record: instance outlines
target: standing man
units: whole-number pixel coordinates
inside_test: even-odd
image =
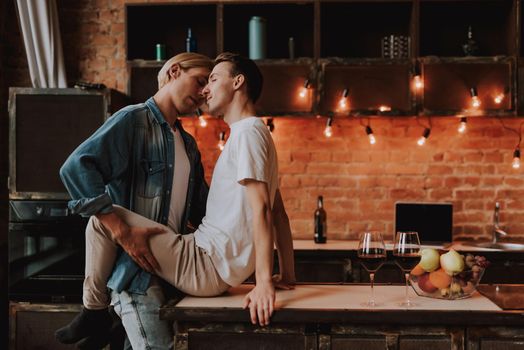
[[[202,90],[206,86],[213,63],[208,57],[194,53],[183,53],[173,57],[165,63],[158,75],[158,92],[144,103],[126,107],[116,113],[98,130],[72,153],[61,169],[60,175],[72,198],[69,205],[73,212],[86,216],[95,216],[108,231],[121,248],[114,257],[103,256],[114,268],[107,285],[111,290],[112,305],[122,321],[131,344],[136,349],[167,349],[172,345],[173,337],[172,330],[167,323],[159,321],[158,310],[166,299],[159,280],[150,273],[158,264],[152,254],[148,242],[150,236],[163,232],[157,228],[128,226],[114,210],[113,204],[119,205],[154,221],[168,226],[176,232],[183,234],[188,233],[189,227],[196,228],[204,217],[208,190],[198,149],[194,138],[184,131],[178,118],[180,114],[193,113],[203,102]],[[96,305],[109,302],[107,293],[100,293],[103,300],[83,300],[86,307],[80,316],[101,320],[99,330],[109,329],[110,325],[107,309],[97,309]],[[70,325],[57,331],[57,338],[63,343],[73,343],[92,334],[92,330],[76,328],[74,320]],[[91,277],[97,272],[87,271],[98,247],[92,247],[93,251],[86,254],[86,277],[83,288],[94,288],[97,282]],[[104,317],[94,316],[97,312]]]

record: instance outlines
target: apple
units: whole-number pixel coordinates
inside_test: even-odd
[[[420,249],[420,253],[421,259],[419,265],[427,272],[431,272],[439,268],[440,264],[439,262],[440,258],[440,254],[439,253],[436,249],[430,248],[426,248],[421,250]]]
[[[421,290],[427,293],[431,293],[435,292],[438,288],[432,284],[429,278],[429,273],[426,273],[418,277],[418,285]]]
[[[440,264],[443,269],[451,276],[459,273],[463,271],[464,267],[464,257],[451,248],[448,252],[440,256]]]

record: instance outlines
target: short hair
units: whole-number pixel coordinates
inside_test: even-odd
[[[160,70],[157,77],[158,83],[158,89],[160,89],[165,85],[171,80],[171,75],[168,73],[172,66],[178,64],[182,70],[186,70],[192,68],[207,68],[210,70],[212,70],[214,66],[213,60],[206,56],[201,54],[190,52],[185,52],[177,55],[167,60],[163,66]]]
[[[225,52],[217,56],[215,60],[215,65],[223,62],[227,62],[231,63],[231,68],[230,73],[233,78],[241,73],[244,77],[247,89],[248,97],[254,104],[257,101],[261,94],[263,83],[263,76],[255,62],[248,58],[235,53]]]

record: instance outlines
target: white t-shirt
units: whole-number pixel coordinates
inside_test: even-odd
[[[225,282],[232,286],[239,285],[255,271],[255,255],[253,233],[252,211],[246,193],[245,187],[241,182],[246,179],[252,179],[267,182],[272,207],[278,185],[278,167],[276,150],[271,136],[265,124],[258,117],[248,117],[232,124],[230,136],[215,166],[207,202],[206,215],[194,235],[196,245],[204,249],[210,256],[218,273]]]
[[[185,146],[180,131],[171,129],[171,131],[174,137],[174,172],[168,220],[168,226],[170,227],[176,232],[180,233],[180,227],[183,217],[187,195],[190,170],[190,165]]]

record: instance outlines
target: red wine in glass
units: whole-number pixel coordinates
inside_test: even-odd
[[[414,305],[412,301],[409,298],[409,275],[412,269],[417,265],[420,260],[419,250],[420,252],[420,241],[417,232],[410,231],[408,232],[398,232],[396,233],[393,251],[393,255],[395,259],[396,264],[401,268],[404,273],[406,281],[405,297],[405,301],[400,304],[402,306],[409,307]]]
[[[365,232],[360,235],[359,246],[358,245],[357,255],[362,265],[370,275],[371,297],[368,302],[364,303],[364,306],[373,307],[377,305],[374,298],[374,277],[375,273],[382,265],[386,259],[386,251],[384,242],[381,233],[374,231],[369,232]]]
[[[375,272],[383,265],[386,260],[386,254],[385,249],[381,248],[370,248],[367,252],[362,249],[358,250],[358,254],[360,262],[367,272],[372,273],[370,272]]]

